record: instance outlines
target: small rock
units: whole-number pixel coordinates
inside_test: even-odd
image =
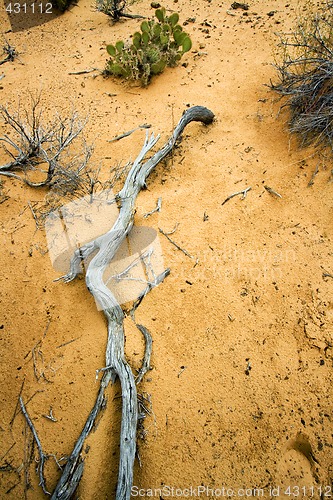
[[[248,10],[249,9],[249,5],[244,3],[234,2],[231,4],[231,8],[235,10],[236,9]]]

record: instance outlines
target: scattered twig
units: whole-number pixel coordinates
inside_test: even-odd
[[[317,164],[316,168],[313,173],[312,172],[311,178],[308,184],[308,187],[310,187],[314,184],[314,180],[319,171],[319,164]]]
[[[179,379],[181,375],[187,367],[185,366],[181,366],[181,369],[177,376]]]
[[[51,321],[51,319],[49,319],[45,329],[42,337],[35,345],[32,349],[31,351],[33,363],[34,372],[37,382],[41,378],[43,378],[46,382],[50,382],[46,377],[44,371],[44,362],[43,353],[41,349],[40,349],[45,338],[47,334]],[[42,368],[38,369],[39,359],[40,359],[42,364]]]
[[[14,467],[10,463],[6,462],[5,464],[0,466],[0,472],[14,472],[16,471]]]
[[[5,76],[5,74],[1,74],[0,76],[0,80],[2,80]]]
[[[4,461],[3,460],[8,454],[11,450],[16,444],[16,442],[14,442],[5,453],[0,459],[0,462]]]
[[[234,193],[230,195],[222,202],[221,206],[222,206],[228,201],[234,197],[240,195],[242,195],[242,198],[240,199],[245,199],[248,191],[249,191],[253,188],[249,187],[245,189]]]
[[[156,207],[152,210],[143,215],[144,218],[148,218],[151,215],[157,212],[160,212],[161,210],[162,203],[162,199],[160,196],[157,201],[157,203]]]
[[[19,405],[19,399],[21,396],[23,389],[25,381],[25,379],[24,377],[20,388],[20,389],[17,401],[12,418],[10,422],[10,427],[12,427],[13,423],[18,412],[17,412]]]
[[[322,268],[323,270],[322,277],[325,278],[333,278],[333,274],[326,271],[324,270],[326,269]]]
[[[6,201],[10,198],[8,195],[0,195],[0,204],[4,203]]]
[[[90,73],[96,71],[100,71],[96,68],[91,68],[93,69],[81,70],[73,72],[70,72],[67,74],[72,75],[80,75]]]
[[[167,235],[171,235],[175,233],[178,228],[179,224],[178,222],[177,222],[172,230],[171,230],[167,232],[165,230],[165,234]]]
[[[44,467],[45,461],[49,458],[43,451],[41,443],[38,436],[35,428],[27,412],[21,396],[20,396],[19,400],[20,402],[21,410],[26,420],[35,440],[38,449],[39,457],[39,464],[38,466],[40,483],[39,483],[43,490],[44,494],[50,495],[46,487],[44,476]]]
[[[264,187],[266,191],[272,195],[277,197],[282,198],[282,195],[277,192],[268,186],[266,184]]]
[[[53,414],[53,410],[51,406],[50,409],[48,416],[47,414],[43,414],[43,418],[44,416],[45,418],[50,420],[54,422],[57,422],[57,420],[54,416]]]
[[[58,346],[55,347],[57,348],[61,348],[79,339],[81,337],[77,337],[77,338],[72,339]]]
[[[33,207],[30,201],[28,201],[28,205],[32,214],[33,217],[35,221],[36,227],[38,230],[39,228],[39,226],[38,219],[35,212],[34,211]]]
[[[140,129],[147,129],[151,128],[151,125],[149,124],[142,124],[144,125],[139,125],[139,126],[131,130],[117,136],[112,139],[107,141],[107,142],[111,143],[112,142],[118,141],[123,138],[127,137],[136,131]]]
[[[184,254],[190,258],[193,258],[193,256],[186,250],[181,247],[169,237],[169,235],[160,228],[159,227],[159,232],[165,236],[168,240],[171,243],[179,250],[184,253]]]

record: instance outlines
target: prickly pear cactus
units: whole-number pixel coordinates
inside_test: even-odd
[[[192,45],[191,39],[183,30],[179,23],[178,25],[179,17],[178,13],[173,13],[167,17],[165,8],[161,7],[155,11],[155,18],[141,23],[140,30],[133,34],[130,42],[126,43],[119,41],[114,45],[108,45],[106,48],[110,58],[106,63],[105,74],[120,77],[131,80],[140,80],[143,86],[148,85],[152,76],[163,72],[166,66],[176,66],[183,55],[191,49]]]

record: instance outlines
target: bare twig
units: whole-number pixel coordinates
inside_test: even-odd
[[[110,140],[108,140],[109,143],[113,142],[118,141],[121,139],[129,136],[136,131],[140,129],[147,129],[151,128],[151,125],[149,124],[144,124],[122,134],[117,136]]]
[[[24,416],[31,431],[37,446],[39,455],[39,463],[38,467],[39,471],[40,486],[41,486],[45,495],[50,495],[50,492],[47,491],[44,475],[44,467],[45,461],[49,458],[43,451],[41,443],[38,436],[35,428],[27,412],[21,395],[19,399],[20,402],[21,410]]]
[[[8,454],[11,450],[16,444],[16,442],[14,442],[5,453],[0,459],[0,462],[4,461],[3,460]]]
[[[95,68],[91,68],[93,69],[81,70],[73,72],[70,72],[67,74],[72,75],[78,75],[90,73],[95,71],[99,71],[99,70]]]
[[[159,232],[165,236],[168,240],[171,243],[179,250],[184,253],[184,254],[190,258],[193,258],[193,256],[186,250],[181,247],[169,237],[169,235],[160,228],[159,227]]]
[[[150,394],[144,392],[137,395],[138,405],[138,436],[141,440],[145,441],[148,432],[144,427],[144,423],[147,416],[149,416],[153,413],[152,409],[152,405],[151,398]],[[140,457],[139,450],[137,450],[137,456],[139,464],[141,468],[141,461]]]
[[[56,347],[57,348],[61,348],[79,339],[81,337],[77,337],[77,338],[72,339]]]
[[[242,198],[240,199],[245,199],[248,191],[249,191],[253,188],[249,187],[245,189],[234,193],[230,195],[223,201],[221,205],[223,206],[225,203],[234,197],[240,195],[242,195]]]
[[[148,218],[151,215],[157,212],[160,212],[161,210],[162,203],[162,199],[160,196],[157,201],[157,203],[156,207],[152,210],[143,215],[144,218]]]
[[[333,274],[329,272],[327,272],[322,266],[323,271],[322,276],[324,278],[333,278]]]
[[[21,396],[23,389],[25,381],[25,379],[24,377],[20,388],[20,389],[17,401],[12,418],[10,422],[10,427],[12,427],[13,423],[18,412],[17,409],[18,411],[19,404],[19,400]]]
[[[27,491],[32,488],[30,477],[30,466],[33,460],[34,450],[34,440],[33,435],[29,431],[29,427],[27,421],[25,421],[25,439],[24,456],[23,460],[24,480],[24,496],[25,500],[27,499]]]
[[[32,205],[30,201],[28,201],[28,205],[32,214],[33,217],[35,221],[36,227],[38,230],[39,226],[38,219],[35,213]]]
[[[44,416],[45,418],[50,420],[54,422],[57,422],[57,420],[54,416],[53,414],[53,410],[51,406],[50,409],[48,416],[47,414],[43,414],[43,418]]]
[[[266,184],[264,187],[267,192],[274,196],[279,197],[277,198],[282,198],[282,195],[277,192],[268,186]]]
[[[308,187],[310,187],[314,184],[314,180],[319,171],[319,164],[317,164],[316,168],[313,173],[312,172],[311,178],[308,184]]]

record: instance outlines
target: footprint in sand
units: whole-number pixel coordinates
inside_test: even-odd
[[[289,440],[285,447],[283,455],[277,467],[276,485],[279,486],[279,494],[278,498],[287,499],[294,498],[293,494],[299,492],[298,497],[305,498],[310,498],[314,500],[320,500],[319,484],[318,477],[316,470],[318,463],[313,453],[311,445],[306,435],[298,432],[297,437]]]

